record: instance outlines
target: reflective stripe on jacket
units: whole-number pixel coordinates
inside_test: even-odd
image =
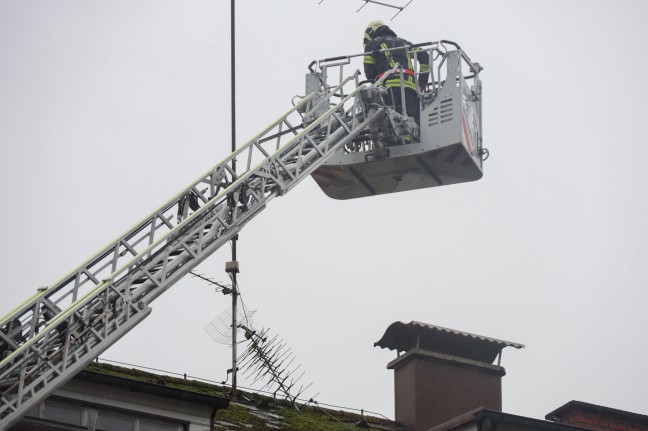
[[[413,59],[411,55],[407,53],[407,47],[411,45],[408,41],[395,36],[387,35],[385,36],[379,36],[369,41],[365,47],[364,64],[364,68],[367,79],[374,80],[378,79],[387,71],[391,69],[397,64],[401,65],[404,69],[412,71],[413,67]],[[417,59],[419,63],[419,71],[423,73],[419,77],[419,84],[427,83],[429,75],[429,55],[424,51],[420,51],[417,55]],[[416,89],[413,74],[406,73],[404,77],[406,88]],[[400,76],[392,78],[388,78],[385,82],[386,87],[400,86]],[[395,49],[390,51],[380,52],[380,50],[397,48],[402,46],[402,49]]]

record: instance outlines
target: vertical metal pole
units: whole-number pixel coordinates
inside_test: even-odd
[[[233,153],[236,149],[236,105],[235,101],[236,89],[235,25],[235,0],[231,0],[231,148]],[[237,328],[237,298],[238,294],[237,279],[237,272],[233,272],[232,275],[232,399],[237,400]],[[237,236],[232,239],[232,261],[236,262],[237,258],[236,254]],[[236,158],[232,158],[232,170],[236,174]]]
[[[237,400],[237,328],[237,297],[238,295],[236,277],[236,273],[232,273],[232,279],[233,283],[232,290],[232,400]],[[232,240],[233,246],[234,246],[237,240]],[[233,256],[235,252],[233,248]]]
[[[400,78],[400,86],[401,100],[401,104],[402,114],[407,117],[406,100],[404,77],[403,66],[399,66]]]
[[[236,106],[235,101],[236,87],[235,46],[235,0],[231,0],[231,148],[233,153],[236,149]],[[236,172],[236,160],[235,157],[232,161],[232,169]]]

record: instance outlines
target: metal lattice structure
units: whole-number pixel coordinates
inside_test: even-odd
[[[397,65],[374,84],[360,83],[358,70],[347,77],[343,70],[350,60],[363,54],[331,58],[312,63],[306,78],[307,95],[300,98],[294,107],[116,239],[51,286],[41,289],[0,320],[0,430],[7,429],[46,397],[72,377],[150,314],[152,302],[234,236],[274,198],[286,194],[311,174],[328,196],[344,199],[471,181],[481,178],[484,150],[481,146],[481,82],[478,77],[481,67],[471,61],[456,44],[446,41],[411,46],[413,56],[422,49],[428,50],[436,68],[429,91],[417,92],[421,105],[420,132],[414,120],[385,105],[383,82],[388,76],[404,72]],[[401,137],[411,134],[414,139],[407,145]],[[468,67],[470,75],[463,74],[462,64]],[[447,52],[447,43],[457,49]],[[237,172],[231,167],[236,159]],[[311,69],[316,63],[320,72]]]
[[[7,429],[31,408],[68,380],[151,313],[151,302],[233,237],[274,198],[285,194],[307,177],[333,153],[343,147],[380,115],[380,110],[369,116],[362,115],[359,92],[367,86],[358,85],[358,71],[333,87],[323,86],[321,94],[312,93],[303,98],[289,111],[115,240],[48,288],[40,290],[0,320],[0,429]],[[318,111],[317,118],[302,124],[302,118]],[[231,169],[232,159],[238,160],[238,174]],[[349,85],[355,88],[345,93]]]

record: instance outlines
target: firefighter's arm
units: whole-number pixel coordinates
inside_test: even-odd
[[[370,80],[375,81],[378,74],[376,69],[375,60],[371,53],[365,53],[363,62],[364,66],[364,70],[366,78]]]

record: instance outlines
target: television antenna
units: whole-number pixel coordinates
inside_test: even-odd
[[[268,328],[257,331],[244,327],[248,346],[238,359],[245,377],[252,381],[251,385],[261,384],[261,391],[271,391],[274,398],[282,398],[290,403],[295,408],[299,410],[296,402],[305,391],[309,389],[312,383],[306,384],[300,383],[305,374],[300,365],[293,364],[295,357],[293,351],[288,347],[286,342],[277,335],[271,336]]]
[[[220,344],[233,345],[232,316],[232,310],[228,308],[221,313],[206,325],[204,329],[207,334],[216,342]],[[246,332],[253,328],[253,316],[257,310],[249,310],[242,302],[237,308],[237,322],[238,322],[236,334],[244,336]],[[237,336],[237,343],[244,343],[245,339],[239,340]]]
[[[398,9],[398,12],[390,19],[392,20],[402,12],[413,0],[409,0],[404,6],[398,6],[373,0],[360,0],[365,2],[364,3],[356,12],[357,13],[369,3],[372,3],[391,8]]]
[[[413,0],[409,0],[405,5],[401,6],[391,4],[377,1],[375,0],[359,0],[364,2],[364,4],[355,12],[357,13],[358,12],[368,4],[371,3],[395,9],[399,10],[398,11],[390,20],[392,20],[402,12],[409,4],[413,2]],[[319,4],[323,3],[324,0],[319,0]]]
[[[261,391],[271,392],[273,397],[286,400],[293,406],[298,409],[296,402],[305,391],[309,389],[312,383],[306,384],[301,383],[305,373],[301,369],[301,365],[294,364],[296,357],[285,341],[277,335],[270,335],[269,329],[255,330],[253,323],[253,316],[257,310],[249,310],[242,302],[237,309],[237,331],[232,331],[232,313],[230,309],[226,309],[204,327],[205,331],[215,342],[232,346],[246,342],[247,346],[237,359],[237,366],[236,373],[240,371],[252,387],[256,387]],[[220,383],[225,384],[231,375],[234,376],[234,369],[227,369],[226,379]],[[233,337],[233,332],[237,332],[237,338]]]

